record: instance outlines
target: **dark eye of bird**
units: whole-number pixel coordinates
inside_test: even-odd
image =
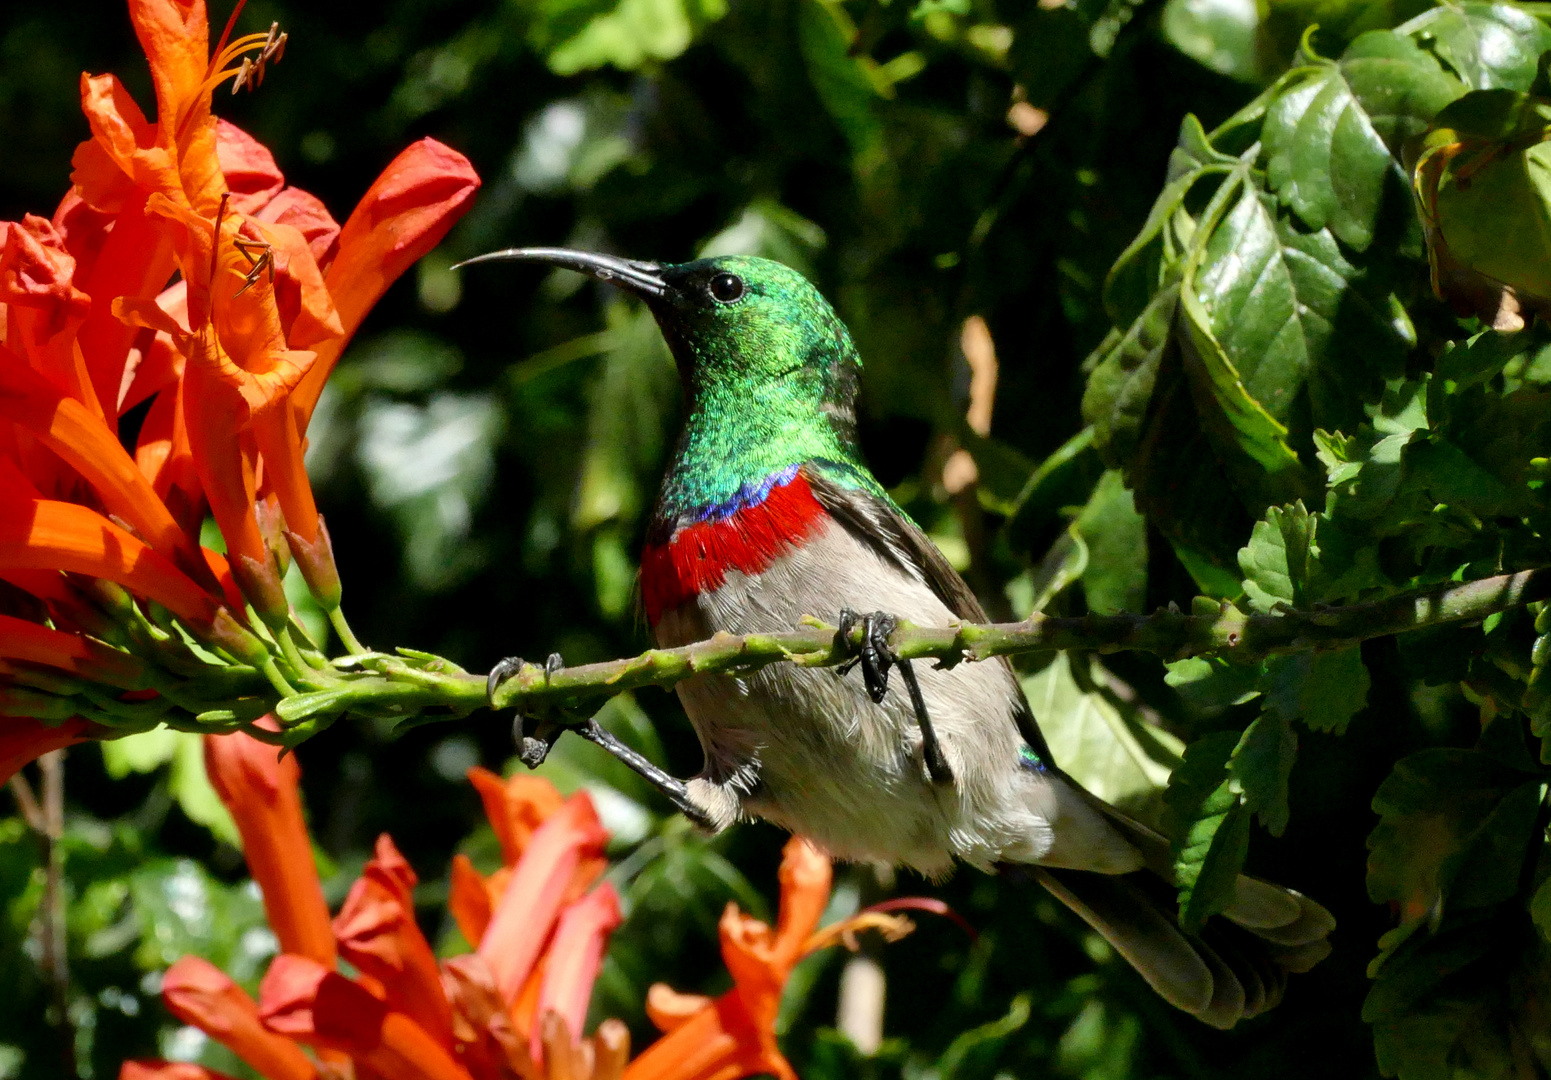
[[[744,282],[737,276],[726,272],[718,274],[711,278],[708,287],[713,298],[720,303],[729,304],[741,298],[745,292]]]

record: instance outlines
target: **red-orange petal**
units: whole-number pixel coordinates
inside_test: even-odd
[[[84,403],[65,395],[57,385],[30,368],[4,346],[0,346],[0,414],[34,434],[70,465],[90,484],[106,508],[134,527],[137,533],[158,552],[186,566],[196,566],[195,541],[182,531],[149,482],[98,413]]]
[[[33,366],[38,373],[100,418],[104,414],[80,353],[75,348],[77,333],[90,311],[90,298],[73,283],[75,260],[66,250],[63,238],[49,220],[28,214],[21,223],[9,223],[0,255],[0,304],[9,308],[3,335],[11,348]]]
[[[123,1062],[117,1080],[234,1080],[229,1075],[198,1064],[187,1062],[169,1062],[157,1060],[137,1061],[132,1060]]]
[[[257,214],[285,187],[284,177],[269,149],[237,125],[218,117],[216,121],[216,154],[232,198],[229,204],[232,210],[245,214]]]
[[[622,921],[617,894],[612,885],[605,883],[563,911],[549,949],[536,1013],[541,1017],[553,1012],[561,1016],[574,1040],[581,1040],[593,986],[600,968],[609,935]],[[543,1049],[541,1025],[534,1025],[530,1035],[530,1054],[538,1061]]]
[[[94,640],[75,634],[67,633],[13,616],[0,614],[0,659],[15,660],[50,666],[77,673],[94,681],[126,689],[139,689],[146,669],[140,660]]]
[[[465,854],[454,854],[451,866],[448,908],[465,940],[472,947],[477,948],[489,924],[492,908],[490,894],[484,878]]]
[[[515,1000],[537,961],[572,886],[573,879],[585,861],[600,855],[608,837],[586,792],[575,792],[534,834],[516,867],[477,950],[493,971],[499,988],[509,1004]]]
[[[376,854],[353,886],[332,926],[341,957],[382,985],[388,1006],[411,1017],[445,1048],[452,1046],[452,1021],[435,955],[416,922],[410,892],[416,879],[386,833],[378,838]]]
[[[481,797],[487,817],[501,845],[503,863],[508,866],[515,865],[536,829],[562,806],[563,798],[551,781],[544,777],[523,773],[504,779],[489,770],[476,766],[467,771],[467,777]]]
[[[392,1009],[358,984],[308,958],[283,954],[272,963],[260,987],[260,1016],[269,1029],[321,1048],[346,1053],[386,1080],[471,1080],[468,1073],[440,1044],[409,1017]]]
[[[218,615],[217,605],[208,594],[169,561],[129,533],[88,508],[74,504],[26,497],[18,492],[18,475],[5,475],[4,460],[0,458],[0,569],[42,569],[67,571],[117,582],[132,592],[163,605],[198,631],[213,625]]]
[[[338,340],[319,347],[317,361],[297,389],[295,401],[304,431],[327,378],[348,340],[383,293],[406,269],[435,246],[468,208],[481,181],[466,157],[428,137],[408,147],[393,160],[365,194],[341,231],[337,253],[325,277],[344,331]]]
[[[39,720],[20,717],[0,717],[0,783],[6,782],[22,767],[46,753],[99,737],[108,731],[77,716],[52,727]]]
[[[647,1048],[625,1069],[624,1080],[737,1080],[742,1077],[768,1073],[782,1080],[797,1080],[795,1072],[776,1046],[773,1033],[766,1036],[751,1023],[734,992],[723,996]]]
[[[276,748],[242,733],[204,737],[206,767],[212,784],[234,819],[242,838],[250,873],[262,892],[268,920],[285,952],[305,956],[331,967],[335,961],[335,943],[304,820],[299,791],[299,768],[294,753],[279,759]]]
[[[186,955],[168,968],[163,977],[162,997],[170,1013],[185,1023],[197,1027],[229,1048],[266,1080],[313,1080],[319,1073],[312,1061],[296,1043],[264,1028],[260,1022],[256,1003],[224,973],[202,958]]]

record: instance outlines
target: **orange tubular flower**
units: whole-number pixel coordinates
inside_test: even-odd
[[[262,892],[266,913],[282,949],[331,967],[336,959],[335,943],[305,824],[299,793],[299,767],[293,754],[280,759],[275,748],[242,733],[204,739],[205,759],[210,781],[237,824],[250,872]]]
[[[155,601],[204,643],[259,669],[282,694],[307,677],[306,665],[285,631],[290,612],[280,585],[279,558],[287,547],[350,650],[360,651],[338,611],[340,588],[330,543],[302,466],[306,427],[328,373],[372,305],[404,270],[439,241],[470,204],[480,181],[465,158],[431,139],[415,143],[388,166],[341,228],[318,199],[287,184],[266,147],[211,112],[211,90],[280,59],[286,35],[274,31],[228,39],[242,2],[212,54],[204,0],[126,0],[131,21],[148,60],[155,96],[154,123],[114,75],[82,75],[79,94],[91,135],[72,156],[72,186],[53,215],[0,224],[0,577],[42,602],[35,612],[3,612],[78,639],[74,647],[11,627],[0,632],[0,741],[23,764],[29,747],[50,747],[114,729],[71,722],[68,735],[47,736],[7,714],[65,720],[76,710],[133,729],[139,714],[48,691],[39,691],[12,661],[55,667],[113,687],[143,668],[145,685],[162,687],[179,665],[163,665],[152,634],[130,632],[162,612],[135,610],[134,602]],[[118,418],[137,406],[145,411],[132,454],[119,443]],[[198,537],[207,514],[216,518],[228,556],[201,549]],[[102,588],[63,586],[65,572],[123,587],[103,612]],[[312,949],[328,942],[326,915],[312,930]],[[273,631],[245,623],[250,604]],[[117,661],[88,637],[112,639]],[[86,661],[119,674],[102,680]],[[215,662],[185,649],[190,664]],[[182,647],[175,634],[160,652]]]
[[[910,931],[908,921],[873,908],[815,933],[830,894],[831,862],[804,839],[795,836],[786,844],[780,875],[782,900],[776,929],[741,913],[730,903],[721,920],[722,954],[736,986],[714,1001],[697,996],[677,994],[662,984],[654,985],[648,998],[648,1013],[665,1035],[628,1066],[624,1080],[728,1080],[765,1073],[787,1080],[797,1076],[776,1045],[775,1028],[783,988],[797,962],[810,953],[847,939],[860,929],[880,929],[890,940]],[[891,906],[909,906],[943,914],[947,911],[938,901],[895,901]]]
[[[631,1063],[628,1030],[618,1020],[606,1020],[589,1039],[580,1036],[609,935],[621,922],[618,896],[607,882],[593,889],[606,836],[585,792],[563,799],[548,781],[527,775],[504,781],[483,769],[470,771],[503,849],[503,867],[487,881],[469,864],[453,886],[483,898],[488,913],[491,881],[502,881],[494,917],[482,932],[468,935],[479,950],[438,963],[414,919],[415,874],[386,835],[332,923],[330,947],[302,954],[297,922],[326,918],[302,827],[295,759],[277,765],[274,750],[244,736],[206,737],[216,787],[245,837],[246,856],[284,950],[263,977],[257,1004],[210,964],[186,957],[167,970],[162,991],[170,1012],[229,1047],[267,1080],[317,1080],[350,1073],[390,1080],[730,1080],[763,1073],[795,1077],[775,1041],[774,1026],[784,985],[799,959],[869,927],[897,937],[910,925],[883,908],[907,906],[942,912],[936,901],[900,900],[815,931],[830,892],[830,861],[804,841],[792,839],[782,861],[780,918],[774,929],[729,905],[721,924],[723,954],[736,986],[716,1001],[653,986],[647,1012],[667,1034]],[[191,1066],[129,1062],[119,1080],[210,1080]],[[274,871],[277,850],[298,853],[290,876]],[[333,943],[360,974],[354,980],[334,969]]]
[[[590,1039],[579,1038],[609,932],[620,922],[618,900],[611,886],[585,892],[602,866],[596,854],[606,838],[585,793],[564,800],[547,781],[529,777],[504,782],[480,769],[478,776],[494,826],[503,838],[508,865],[502,868],[507,895],[537,895],[546,907],[526,930],[511,932],[544,978],[528,977],[523,988],[543,1010],[538,1021],[517,1022],[519,1001],[501,993],[487,963],[475,952],[440,965],[414,919],[415,873],[385,835],[330,928],[303,828],[295,757],[277,761],[275,750],[245,735],[205,738],[212,782],[238,824],[251,873],[263,892],[267,912],[284,951],[265,973],[257,1004],[207,962],[187,956],[164,976],[163,995],[171,1013],[228,1046],[267,1080],[313,1080],[346,1069],[391,1080],[619,1080],[628,1055],[628,1032],[615,1020]],[[128,1063],[120,1079],[164,1080],[158,1063]],[[361,973],[353,980],[335,970],[336,951]],[[328,1059],[321,1068],[303,1046]],[[482,894],[489,886],[470,868]]]

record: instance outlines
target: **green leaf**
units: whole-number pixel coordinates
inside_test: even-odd
[[[1237,732],[1221,732],[1191,743],[1185,750],[1183,763],[1171,775],[1164,799],[1168,812],[1176,882],[1179,890],[1180,922],[1187,930],[1198,930],[1208,917],[1224,909],[1231,900],[1247,852],[1250,820],[1228,771],[1228,763],[1241,738]]]
[[[1505,90],[1470,93],[1438,115],[1428,141],[1450,145],[1447,158],[1440,153],[1418,164],[1418,180],[1436,218],[1436,231],[1430,233],[1435,261],[1480,275],[1513,288],[1520,303],[1551,300],[1551,238],[1551,144],[1544,140],[1551,114],[1551,104]],[[1504,221],[1514,221],[1515,227],[1503,228]],[[1459,285],[1462,296],[1470,286]]]
[[[1551,49],[1551,29],[1525,9],[1510,4],[1469,2],[1435,7],[1398,28],[1397,33],[1411,36],[1430,50],[1470,89],[1504,88],[1524,92],[1531,90],[1542,54]]]
[[[131,772],[151,772],[166,764],[171,764],[168,780],[169,791],[190,820],[209,829],[217,838],[239,848],[240,838],[234,822],[209,782],[204,763],[202,736],[163,727],[100,744],[106,769],[110,777],[118,780]]]
[[[1311,730],[1344,735],[1348,723],[1365,705],[1371,681],[1358,649],[1351,647],[1346,649],[1275,657],[1267,662],[1267,709],[1273,709],[1288,719],[1301,719]]]
[[[189,953],[203,957],[252,990],[264,962],[274,953],[277,944],[266,926],[263,905],[255,890],[225,886],[213,879],[199,864],[187,859],[163,859],[147,862],[130,876],[130,893],[142,934],[136,960],[146,971],[163,967]]]
[[[1082,403],[1083,417],[1093,430],[1093,444],[1109,463],[1130,463],[1140,447],[1144,422],[1151,402],[1164,350],[1169,347],[1177,307],[1178,287],[1174,284],[1158,291],[1124,332],[1114,331],[1086,361],[1091,368]]]
[[[1273,612],[1279,604],[1296,608],[1308,606],[1309,581],[1318,552],[1315,538],[1317,517],[1308,513],[1301,500],[1289,506],[1269,508],[1263,521],[1256,523],[1249,542],[1239,553],[1239,565],[1245,576],[1243,588],[1253,610],[1263,614]]]
[[[546,51],[548,65],[556,74],[567,75],[608,65],[627,70],[637,69],[650,60],[666,60],[679,56],[705,26],[726,14],[725,0],[618,0],[613,5],[561,0],[548,0],[539,7],[541,16],[530,37]]]
[[[1372,242],[1385,198],[1405,194],[1405,178],[1338,65],[1330,63],[1304,70],[1301,80],[1285,89],[1268,111],[1263,131],[1267,183],[1312,231],[1328,228],[1344,244],[1361,252]]]
[[[1041,671],[1023,679],[1024,692],[1052,752],[1055,762],[1088,790],[1152,825],[1161,823],[1161,793],[1181,759],[1183,743],[1143,715],[1137,704],[1125,701],[1105,689],[1111,679],[1095,659],[1088,658],[1082,680],[1074,676],[1071,655],[1059,652]]]
[[[883,129],[874,106],[878,96],[877,88],[859,57],[852,55],[851,44],[857,31],[840,5],[820,0],[800,0],[797,6],[799,43],[811,82],[825,108],[858,159],[872,160],[880,154]]]
[[[1428,7],[1427,0],[1269,0],[1265,20],[1266,30],[1277,47],[1276,55],[1286,55],[1295,49],[1306,30],[1317,26],[1315,43],[1322,52],[1331,52],[1341,43],[1369,31],[1397,25]]]
[[[1103,475],[1088,502],[1074,522],[1074,528],[1086,544],[1089,558],[1081,580],[1090,610],[1103,613],[1141,610],[1146,600],[1147,576],[1147,543],[1145,519],[1136,511],[1132,495],[1125,487],[1120,471],[1110,470]]]
[[[1221,657],[1195,657],[1180,661],[1166,663],[1165,683],[1176,690],[1188,706],[1197,711],[1210,712],[1251,701],[1262,693],[1261,680],[1264,670],[1263,665],[1234,664]]]
[[[1437,917],[1440,911],[1490,906],[1516,895],[1543,786],[1483,752],[1433,748],[1402,759],[1374,795],[1373,808],[1382,818],[1369,837],[1368,892],[1375,903],[1398,903],[1403,921]]]
[[[1234,749],[1228,763],[1233,789],[1241,795],[1245,812],[1257,815],[1265,828],[1274,836],[1281,836],[1289,818],[1288,797],[1288,781],[1297,753],[1297,740],[1286,715],[1269,704],[1250,725]]]
[[[1362,417],[1356,403],[1379,398],[1385,379],[1400,376],[1416,335],[1403,311],[1367,280],[1372,273],[1350,261],[1328,228],[1302,229],[1277,210],[1275,200],[1247,181],[1237,199],[1205,242],[1191,281],[1200,312],[1192,321],[1220,345],[1223,360],[1214,362],[1211,351],[1201,347],[1202,359],[1230,369],[1235,375],[1213,374],[1213,385],[1243,436],[1245,449],[1266,447],[1252,453],[1272,475],[1295,468],[1286,462],[1285,424],[1294,416],[1301,389],[1306,387],[1313,423],[1324,427],[1353,424]],[[1389,155],[1376,143],[1367,148],[1390,167]],[[1239,392],[1255,406],[1228,404]]]
[[[1258,46],[1257,35],[1259,16],[1255,5],[1239,0],[1168,0],[1162,14],[1161,29],[1166,40],[1176,48],[1213,71],[1245,82],[1258,83],[1265,75],[1265,61]]]
[[[1551,878],[1546,878],[1536,889],[1530,904],[1530,915],[1542,937],[1546,942],[1551,942]]]

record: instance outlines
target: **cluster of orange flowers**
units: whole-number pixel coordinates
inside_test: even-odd
[[[801,839],[789,841],[782,865],[780,915],[774,929],[729,905],[721,923],[722,954],[735,986],[716,1000],[653,986],[647,1012],[665,1035],[630,1062],[629,1032],[618,1020],[605,1020],[591,1038],[581,1038],[593,986],[610,932],[620,923],[619,899],[610,883],[600,883],[606,834],[585,791],[563,799],[548,781],[526,775],[503,780],[480,768],[470,772],[501,845],[504,866],[486,878],[462,855],[452,866],[449,912],[475,951],[439,963],[413,917],[416,876],[386,834],[332,922],[319,883],[302,814],[297,761],[242,733],[205,739],[207,772],[240,829],[248,864],[281,950],[262,980],[257,1002],[208,961],[186,956],[166,971],[161,993],[172,1014],[224,1044],[267,1080],[348,1080],[350,1076],[402,1080],[725,1080],[760,1074],[796,1079],[777,1045],[774,1029],[785,981],[800,958],[869,927],[896,936],[910,926],[897,916],[873,911],[818,930],[831,891],[830,861]],[[218,1073],[190,1063],[127,1062],[119,1080],[223,1080]],[[340,958],[355,968],[353,979],[336,970]]]
[[[282,569],[293,560],[349,647],[358,649],[338,611],[340,582],[302,462],[305,432],[325,381],[346,343],[387,286],[440,239],[467,208],[480,181],[465,158],[431,139],[401,152],[372,185],[342,228],[309,193],[287,185],[266,148],[211,112],[211,90],[230,82],[255,85],[284,49],[278,31],[230,39],[235,11],[212,56],[204,0],[128,0],[130,16],[149,61],[157,100],[152,123],[114,75],[83,76],[80,97],[92,134],[73,155],[72,186],[53,215],[0,224],[0,780],[42,752],[78,741],[155,725],[174,706],[202,718],[201,730],[254,729],[255,713],[209,708],[241,697],[239,682],[219,682],[201,699],[189,680],[240,669],[284,695],[288,676],[320,658],[293,624],[281,584]],[[131,410],[144,417],[131,451],[121,443],[120,420]],[[207,513],[219,525],[225,556],[200,545]]]

